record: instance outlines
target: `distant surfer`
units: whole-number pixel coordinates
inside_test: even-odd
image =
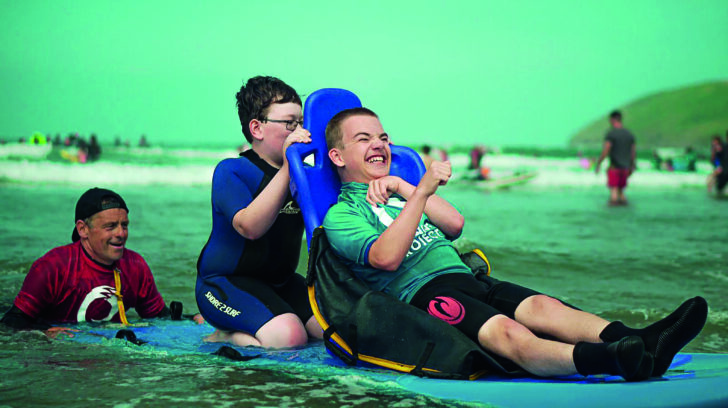
[[[700,332],[706,321],[708,309],[705,299],[697,297],[688,300],[666,318],[643,329],[635,329],[568,306],[556,299],[521,286],[488,277],[476,279],[450,242],[461,234],[465,219],[454,206],[435,194],[438,187],[447,183],[452,175],[449,162],[434,161],[416,186],[389,174],[391,161],[390,139],[375,113],[363,107],[341,111],[331,119],[326,130],[329,157],[337,169],[342,185],[338,201],[326,214],[323,226],[331,246],[356,276],[371,288],[388,294],[452,325],[490,353],[511,360],[530,373],[540,376],[607,374],[618,375],[632,382],[664,374],[677,353]]]
[[[434,159],[431,155],[431,147],[426,144],[422,146],[420,156],[426,168],[431,164]]]
[[[711,141],[711,156],[710,161],[714,168],[710,175],[709,174],[707,184],[709,193],[713,192],[714,189],[718,194],[722,194],[723,191],[728,183],[728,132],[726,132],[726,143],[722,143],[720,136],[714,135]]]
[[[595,164],[595,173],[599,174],[601,162],[609,156],[610,164],[607,170],[607,185],[610,191],[609,205],[626,205],[627,201],[624,192],[627,186],[627,178],[635,171],[636,148],[635,137],[628,129],[624,128],[622,121],[622,113],[618,110],[610,112],[609,119],[611,129],[607,133],[604,139],[603,149],[601,154]]]
[[[122,197],[108,189],[94,188],[85,192],[78,200],[75,210],[75,224],[72,235],[72,243],[51,250],[33,263],[11,308],[2,319],[2,323],[17,329],[43,329],[51,338],[60,333],[72,335],[73,329],[51,326],[60,323],[97,322],[125,322],[127,312],[133,308],[141,318],[168,317],[172,314],[157,289],[154,278],[149,267],[141,255],[124,247],[128,237],[128,209]]]
[[[240,157],[222,160],[215,168],[212,181],[212,232],[198,259],[198,273],[195,293],[200,312],[210,324],[219,329],[207,341],[230,342],[240,346],[293,347],[306,344],[309,336],[322,338],[322,331],[313,315],[304,278],[296,272],[300,254],[304,227],[302,215],[289,190],[290,174],[285,151],[292,143],[310,143],[310,133],[302,127],[302,103],[297,91],[279,79],[266,76],[258,76],[248,80],[236,94],[236,102],[243,135],[252,148],[240,153]]]
[[[487,166],[481,164],[483,159],[487,152],[487,148],[482,145],[476,145],[470,150],[469,155],[469,161],[468,170],[474,170],[473,174],[473,178],[477,180],[486,180],[490,179],[490,168]]]

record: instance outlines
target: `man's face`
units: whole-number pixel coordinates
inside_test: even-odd
[[[391,152],[389,144],[389,136],[384,131],[378,118],[366,115],[356,115],[348,118],[341,123],[342,139],[343,147],[332,149],[330,156],[335,165],[342,168],[341,177],[343,182],[355,181],[356,182],[367,183],[372,180],[387,176],[389,172],[391,159]]]
[[[91,257],[98,262],[109,265],[122,258],[124,250],[125,243],[128,237],[128,227],[129,221],[126,209],[115,208],[102,211],[96,214],[91,217],[88,224],[82,221],[77,221],[77,229],[80,223],[81,225],[79,232],[84,247]]]
[[[283,162],[282,149],[285,140],[292,132],[292,130],[287,130],[286,123],[266,121],[260,122],[260,132],[256,135],[259,135],[264,153],[267,156],[277,164],[281,166]],[[274,120],[288,121],[290,120],[301,121],[303,116],[301,106],[295,103],[290,102],[288,103],[275,103],[269,106],[265,119]]]

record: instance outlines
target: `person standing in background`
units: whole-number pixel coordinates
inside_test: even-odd
[[[433,162],[434,158],[431,155],[431,147],[428,145],[423,145],[421,149],[421,151],[420,155],[424,164],[425,168],[429,168],[429,165]]]
[[[595,165],[595,173],[599,174],[601,162],[608,156],[611,164],[607,170],[607,185],[610,191],[609,205],[627,205],[627,200],[623,192],[627,186],[627,179],[635,171],[636,148],[635,137],[628,129],[624,128],[622,120],[622,114],[618,109],[610,113],[609,120],[612,128],[607,132],[604,141],[603,150]]]

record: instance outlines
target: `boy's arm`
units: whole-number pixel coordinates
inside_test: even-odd
[[[275,221],[279,213],[288,192],[290,177],[288,169],[288,163],[285,162],[261,193],[246,207],[238,211],[233,218],[233,226],[238,233],[247,239],[254,240],[259,238],[267,232]]]
[[[378,269],[393,271],[399,267],[410,247],[423,213],[429,210],[436,219],[445,217],[453,211],[457,214],[456,218],[462,219],[461,215],[446,201],[434,195],[439,185],[446,183],[449,178],[449,163],[434,163],[423,177],[418,186],[414,187],[398,178],[381,181],[390,187],[395,187],[391,190],[403,196],[407,201],[399,215],[371,246],[368,258],[370,265]],[[449,236],[454,223],[444,220],[447,229],[442,230]],[[381,184],[375,187],[370,183],[370,190],[378,191],[374,195],[381,194]],[[463,225],[460,221],[460,227],[454,226],[457,230],[454,235],[458,235]],[[436,221],[431,218],[432,222],[440,228]],[[378,180],[371,182],[376,184]]]
[[[233,226],[239,234],[248,239],[253,240],[258,239],[267,232],[275,221],[287,196],[290,180],[289,167],[285,152],[290,145],[295,142],[309,143],[311,139],[307,131],[300,126],[286,138],[282,150],[283,164],[274,177],[258,196],[246,207],[237,212],[233,218]]]
[[[426,205],[428,196],[423,193],[416,190],[407,202],[399,215],[371,246],[368,259],[370,265],[375,268],[390,271],[395,271],[400,265],[407,253],[412,243],[413,239]]]
[[[432,223],[445,233],[449,237],[458,237],[462,231],[464,224],[464,218],[460,212],[456,209],[447,201],[433,193],[427,200],[424,212]],[[391,192],[395,192],[404,198],[409,201],[415,192],[416,187],[397,177],[391,176],[371,181],[368,196],[368,201],[373,204],[380,203],[386,203]],[[441,180],[438,185],[444,185],[449,179],[451,175],[451,167],[449,162],[445,162],[433,161],[428,171],[433,173],[437,180]]]

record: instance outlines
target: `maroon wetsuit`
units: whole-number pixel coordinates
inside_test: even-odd
[[[113,269],[95,262],[87,255],[80,241],[53,249],[34,262],[24,281],[21,289],[13,304],[31,318],[60,323],[75,323],[81,321],[120,321],[117,302]],[[146,262],[138,253],[125,248],[122,258],[113,265],[121,271],[121,291],[125,310],[135,309],[138,315],[143,318],[157,316],[165,306],[164,300],[158,291],[154,279]]]

